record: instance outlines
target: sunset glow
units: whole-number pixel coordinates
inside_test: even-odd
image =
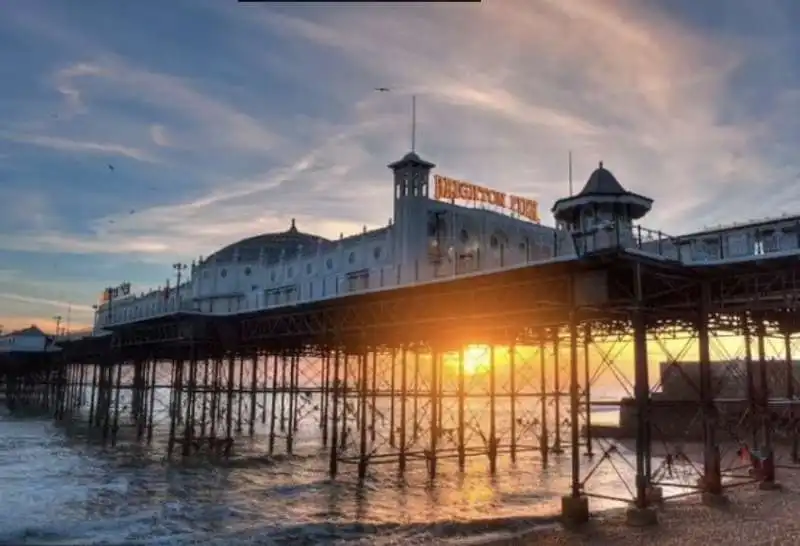
[[[465,376],[471,376],[486,373],[490,370],[490,364],[491,358],[489,346],[479,345],[469,345],[464,350],[463,368]],[[454,352],[444,356],[444,363],[451,373],[457,375],[459,372],[460,366],[458,353]],[[497,365],[498,355],[496,350],[495,360]]]

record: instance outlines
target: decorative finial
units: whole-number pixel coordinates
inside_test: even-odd
[[[291,231],[296,231],[296,225],[295,218],[291,218],[290,232]]]
[[[602,159],[600,162],[599,160],[599,168],[602,169],[604,168]]]

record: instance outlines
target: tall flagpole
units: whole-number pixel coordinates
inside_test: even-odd
[[[411,116],[412,114],[411,125],[411,151],[415,153],[416,131],[416,95],[412,95],[412,109]]]
[[[415,153],[416,143],[416,94],[412,94],[411,100],[411,151]],[[376,87],[373,91],[384,93],[392,91],[394,89],[387,87]]]

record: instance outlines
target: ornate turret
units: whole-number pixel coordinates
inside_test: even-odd
[[[576,250],[580,253],[615,247],[628,247],[634,244],[632,221],[642,218],[651,209],[652,199],[625,190],[611,172],[604,167],[601,160],[597,169],[592,173],[583,189],[577,195],[557,200],[552,209],[558,228],[569,231],[575,240]]]

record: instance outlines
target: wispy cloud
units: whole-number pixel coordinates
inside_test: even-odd
[[[173,205],[156,205],[133,212],[124,209],[116,214],[95,219],[90,225],[92,236],[76,236],[57,231],[45,231],[18,235],[12,240],[0,240],[3,247],[16,250],[33,249],[81,254],[100,253],[128,255],[135,254],[145,259],[162,262],[178,251],[184,258],[205,255],[230,242],[256,232],[282,231],[288,228],[290,217],[294,217],[303,230],[334,238],[342,232],[350,233],[362,229],[363,225],[382,225],[389,219],[387,214],[363,215],[359,198],[372,198],[375,187],[371,180],[352,179],[326,198],[306,200],[307,195],[323,195],[332,191],[334,182],[317,185],[318,172],[330,168],[332,156],[349,159],[348,169],[332,169],[336,179],[344,182],[351,173],[350,168],[356,168],[368,158],[368,153],[359,143],[361,138],[380,129],[383,118],[377,117],[332,134],[323,130],[314,149],[304,151],[289,163],[241,180],[226,179],[224,184],[186,202]],[[385,170],[382,159],[378,158],[376,167]],[[334,203],[342,205],[338,210],[329,208]]]
[[[46,100],[57,102],[58,119],[32,121],[11,111],[3,133],[37,150],[38,180],[76,179],[75,193],[90,191],[99,205],[90,211],[58,207],[59,222],[30,224],[0,235],[0,249],[104,255],[107,261],[140,260],[153,264],[144,285],[159,281],[173,259],[194,257],[254,233],[283,230],[294,216],[300,228],[332,237],[385,223],[391,213],[392,184],[385,165],[409,149],[410,95],[418,95],[417,148],[445,173],[537,198],[545,207],[567,192],[567,152],[572,149],[578,186],[602,158],[627,188],[656,198],[653,212],[643,223],[675,234],[711,223],[767,215],[800,206],[795,190],[800,164],[793,149],[800,126],[795,114],[800,78],[795,61],[776,55],[793,39],[774,3],[755,12],[741,0],[731,1],[726,19],[711,26],[703,4],[679,10],[671,5],[623,0],[596,3],[567,0],[503,0],[455,9],[451,5],[287,7],[184,3],[162,12],[180,36],[144,37],[141,20],[151,20],[148,6],[139,6],[122,18],[110,4],[100,16],[79,10],[58,16],[50,9],[15,8],[9,18],[60,52],[58,58],[33,70],[48,85]],[[100,179],[96,165],[79,172],[80,164],[46,163],[65,154],[112,155],[133,159],[111,179]],[[100,27],[85,33],[94,16],[117,20],[113,34]],[[392,93],[373,93],[377,86],[392,87]],[[207,36],[203,46],[188,37]]]
[[[91,306],[70,303],[65,301],[55,300],[33,297],[10,293],[0,292],[0,299],[15,301],[25,303],[44,305],[60,309],[71,308],[73,311],[94,312]]]
[[[80,97],[84,88],[91,88],[96,95],[101,98],[112,96],[116,99],[144,104],[163,110],[172,116],[180,116],[185,123],[208,139],[206,144],[214,144],[242,151],[267,151],[276,144],[279,138],[253,117],[222,101],[217,100],[194,89],[190,83],[179,77],[138,67],[118,57],[108,55],[91,62],[80,62],[59,70],[58,74],[70,74],[71,94],[65,95],[69,102],[75,94]],[[156,124],[150,127],[150,135],[157,144],[161,145],[153,135],[158,134],[163,137],[164,127]],[[184,137],[196,143],[188,133]]]
[[[661,12],[633,2],[609,2],[594,7],[574,2],[508,2],[489,3],[471,12],[418,11],[405,18],[385,7],[329,15],[323,20],[260,11],[257,18],[269,31],[298,37],[336,52],[373,74],[376,81],[399,81],[409,89],[428,95],[430,123],[422,122],[423,142],[435,151],[441,142],[452,143],[447,157],[458,158],[462,173],[481,172],[480,162],[494,164],[491,184],[514,185],[519,170],[508,163],[533,165],[541,183],[530,181],[519,186],[537,192],[543,203],[552,202],[564,192],[564,185],[542,184],[566,178],[565,160],[567,148],[574,149],[580,172],[588,173],[592,162],[604,158],[626,185],[657,198],[652,220],[673,232],[691,228],[699,207],[716,216],[723,212],[712,208],[722,192],[751,187],[753,178],[786,184],[785,172],[762,146],[766,128],[726,119],[726,112],[737,98],[729,82],[751,52],[693,29]],[[518,146],[472,160],[457,149],[490,144],[498,133],[514,136]],[[725,215],[741,213],[752,205],[742,202],[739,211],[725,210]],[[747,157],[743,165],[733,165],[732,156]]]
[[[79,63],[60,70],[55,74],[55,81],[56,89],[64,96],[65,108],[61,115],[69,117],[86,112],[86,107],[82,99],[81,91],[74,80],[88,76],[95,76],[99,74],[101,69],[94,65],[83,63]]]
[[[158,162],[156,158],[144,150],[116,144],[81,141],[49,136],[23,135],[6,135],[0,137],[17,142],[64,152],[71,152],[104,155],[121,156],[145,162]]]
[[[150,127],[150,137],[153,142],[159,146],[164,147],[170,147],[170,142],[167,136],[166,129],[163,125],[157,124],[152,124]]]

